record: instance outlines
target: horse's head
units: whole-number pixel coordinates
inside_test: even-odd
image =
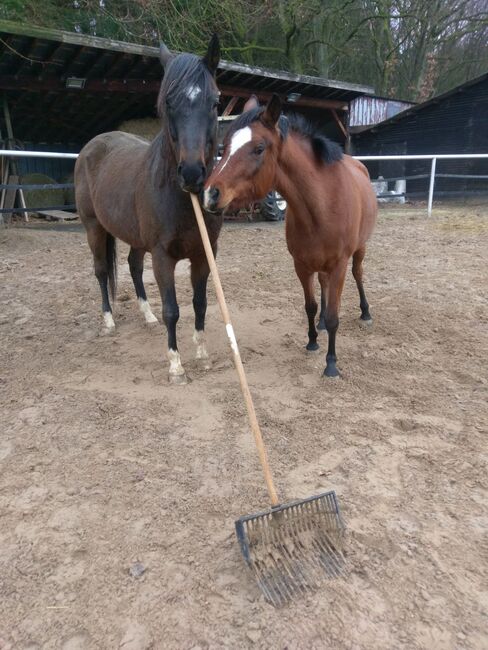
[[[198,193],[202,188],[215,153],[219,94],[215,80],[215,75],[220,57],[220,48],[218,38],[215,34],[209,44],[207,54],[203,57],[187,54],[172,55],[163,44],[160,49],[160,58],[165,71],[158,99],[158,109],[172,149],[177,162],[177,176],[182,189],[191,192]]]
[[[257,100],[254,96],[249,99],[244,108],[244,113],[235,120],[225,138],[222,158],[206,182],[205,186],[204,205],[209,210],[229,208],[233,210],[243,207],[256,200],[262,199],[273,187],[275,180],[278,156],[286,133],[287,123],[285,118],[281,116],[281,101],[277,95],[273,95],[266,107],[260,107]]]

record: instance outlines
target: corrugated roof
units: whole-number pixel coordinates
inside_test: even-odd
[[[158,48],[4,21],[0,21],[0,88],[7,93],[15,135],[26,141],[82,142],[103,131],[108,130],[124,120],[154,114],[156,98],[162,76]],[[221,61],[217,73],[218,86],[228,95],[258,92],[264,99],[268,93],[275,92],[285,97],[291,93],[298,93],[303,105],[313,106],[325,102],[336,102],[338,107],[345,105],[353,98],[373,91],[372,87]],[[72,77],[85,79],[83,89],[67,89],[65,80]]]

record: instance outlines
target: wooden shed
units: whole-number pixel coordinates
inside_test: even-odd
[[[9,108],[14,137],[30,146],[46,143],[59,146],[66,151],[78,149],[87,141],[99,133],[115,128],[124,120],[155,116],[155,107],[162,74],[157,48],[4,21],[0,21],[0,91]],[[337,140],[345,142],[347,138],[347,111],[351,99],[374,90],[366,86],[221,61],[217,74],[217,81],[222,94],[221,113],[237,112],[252,93],[266,101],[274,91],[281,96],[284,102],[317,121]],[[1,139],[6,137],[5,111],[0,114]]]
[[[353,150],[356,155],[419,154],[457,154],[488,153],[488,72],[426,102],[413,106],[376,125],[362,129],[358,127],[352,136]],[[488,190],[488,179],[454,178],[453,175],[472,176],[488,176],[488,159],[472,160],[446,160],[437,162],[436,194],[447,196]],[[430,166],[428,161],[397,162],[386,161],[378,163],[368,163],[372,176],[382,175],[385,179],[402,175],[413,176],[428,174]],[[429,178],[407,180],[407,194],[421,196],[427,194]]]

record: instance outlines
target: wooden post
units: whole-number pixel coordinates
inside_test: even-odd
[[[6,96],[4,93],[3,99],[3,103],[4,115],[6,126],[8,139],[6,149],[13,149],[14,145],[13,146],[14,139],[12,126],[10,117],[10,113]],[[12,172],[12,174],[16,176],[20,179],[17,168],[17,163],[13,159],[9,162]],[[26,205],[24,194],[22,189],[18,189],[21,206],[24,210],[27,206]],[[28,212],[24,212],[24,220],[29,223],[29,216]]]
[[[222,118],[230,115],[235,106],[239,99],[239,97],[233,96],[228,103],[225,108],[222,114]]]

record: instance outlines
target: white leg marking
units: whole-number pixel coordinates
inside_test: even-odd
[[[206,347],[204,330],[200,331],[194,330],[193,341],[197,347],[196,350],[196,360],[203,360],[203,367],[207,370],[211,368],[211,364],[208,353]]]
[[[108,330],[112,330],[115,329],[115,325],[112,314],[111,312],[103,312],[103,315],[105,326]]]
[[[157,323],[158,320],[153,313],[147,300],[140,298],[138,298],[140,310],[144,315],[146,323]]]
[[[169,375],[179,376],[186,374],[182,365],[179,352],[176,350],[168,349],[168,356],[170,363]]]

